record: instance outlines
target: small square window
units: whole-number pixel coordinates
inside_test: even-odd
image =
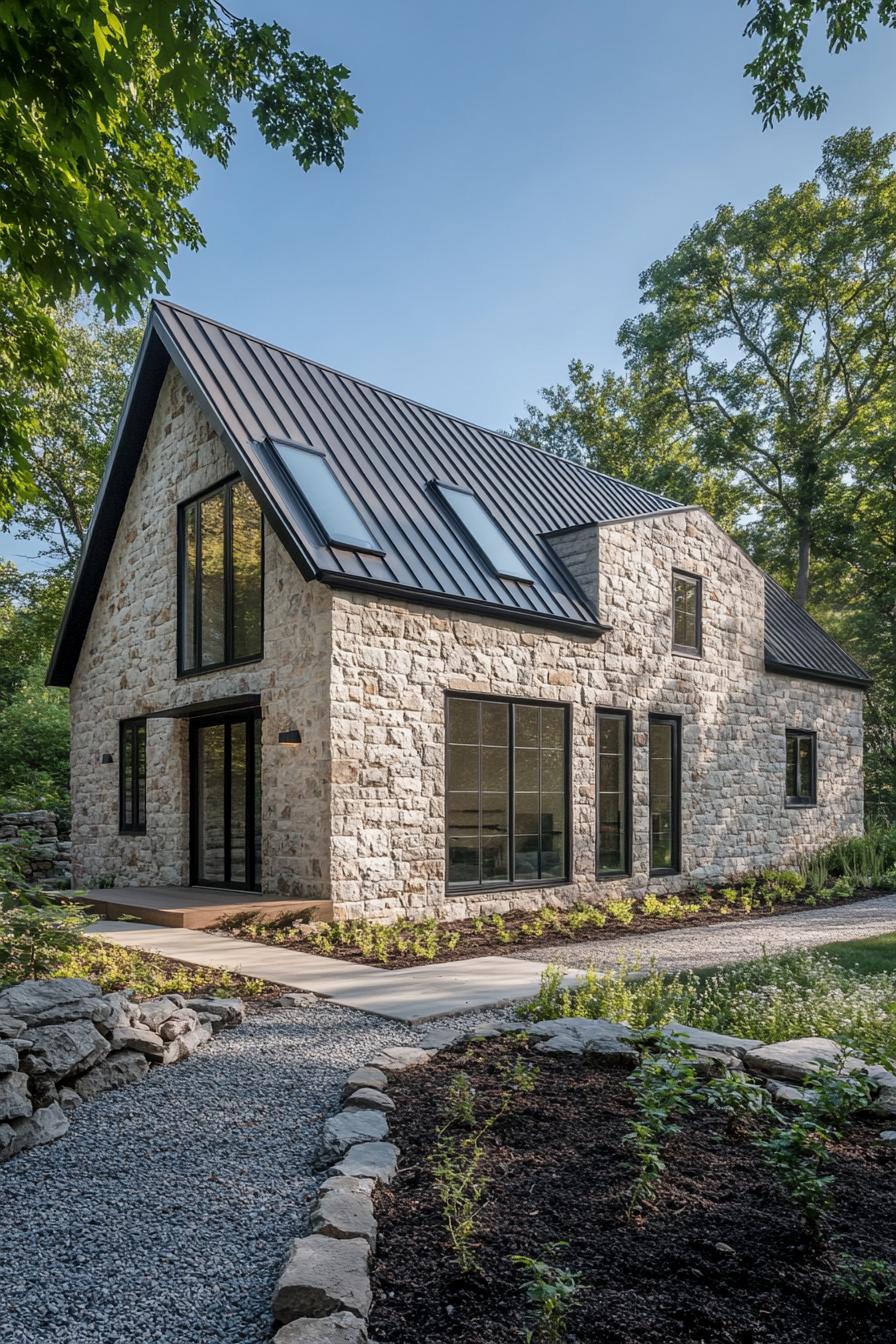
[[[673,626],[672,647],[674,652],[700,657],[702,650],[702,582],[699,577],[672,570],[672,618]]]
[[[817,741],[815,733],[788,729],[786,733],[786,746],[785,797],[787,806],[812,806],[816,804],[817,782]]]
[[[119,753],[119,830],[123,833],[144,834],[146,829],[146,718],[121,721],[120,726]]]

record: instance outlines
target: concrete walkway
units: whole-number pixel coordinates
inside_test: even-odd
[[[133,949],[158,953],[174,960],[222,970],[312,992],[335,1003],[406,1023],[503,1006],[532,998],[538,991],[542,973],[550,962],[568,969],[567,983],[574,984],[582,967],[612,968],[622,959],[646,964],[653,958],[661,970],[676,971],[753,959],[764,951],[775,952],[896,932],[896,894],[830,909],[819,909],[748,921],[693,926],[609,940],[539,947],[510,956],[489,956],[390,971],[198,930],[105,920],[91,925],[90,934]]]
[[[749,960],[761,956],[763,952],[774,953],[896,932],[896,893],[833,908],[822,908],[727,924],[721,918],[708,925],[682,927],[645,935],[633,935],[611,940],[549,946],[519,952],[519,959],[560,964],[567,968],[613,967],[622,959],[639,959],[644,966],[653,958],[660,969],[671,972]]]
[[[397,970],[388,970],[201,931],[128,922],[100,921],[90,926],[89,934],[137,950],[159,953],[174,960],[263,979],[292,988],[311,991],[338,1004],[409,1023],[476,1010],[496,1008],[531,998],[537,993],[544,963],[503,956],[485,957]]]

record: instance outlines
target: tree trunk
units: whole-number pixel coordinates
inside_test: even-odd
[[[801,525],[798,534],[798,566],[795,590],[795,599],[803,608],[807,605],[809,594],[809,575],[811,546],[810,531],[808,525]]]

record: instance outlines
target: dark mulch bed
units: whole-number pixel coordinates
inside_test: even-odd
[[[387,961],[365,955],[353,946],[316,947],[306,936],[300,924],[293,928],[284,927],[280,921],[272,921],[272,928],[281,930],[275,940],[269,930],[253,930],[235,922],[218,926],[216,931],[235,937],[283,947],[290,947],[360,964],[396,969],[484,956],[517,954],[520,950],[584,942],[609,942],[632,935],[664,932],[688,925],[728,924],[800,912],[815,907],[800,900],[758,907],[748,913],[736,908],[723,910],[724,903],[717,897],[707,909],[673,918],[642,915],[636,908],[631,922],[625,926],[610,916],[603,927],[588,926],[575,932],[565,927],[550,928],[540,935],[523,933],[521,926],[532,921],[533,912],[514,912],[503,915],[504,931],[510,938],[501,938],[499,929],[490,923],[478,931],[470,919],[439,923],[440,935],[457,933],[461,936],[454,950],[441,945],[435,956],[427,960],[409,952],[401,953],[391,950]],[[824,909],[883,896],[887,893],[875,889],[857,888],[852,897],[829,902]],[[689,901],[688,893],[682,893],[682,901]]]
[[[632,1162],[620,1142],[632,1115],[624,1072],[589,1057],[546,1056],[506,1038],[442,1053],[425,1068],[398,1077],[390,1087],[398,1108],[390,1122],[401,1148],[401,1171],[392,1189],[377,1193],[379,1227],[370,1336],[385,1344],[519,1344],[534,1323],[511,1255],[536,1253],[549,1242],[567,1242],[552,1260],[581,1272],[585,1284],[568,1319],[570,1344],[849,1344],[892,1344],[896,1339],[896,1306],[857,1307],[831,1289],[829,1253],[807,1244],[796,1215],[747,1141],[727,1136],[720,1120],[704,1113],[690,1120],[668,1149],[669,1170],[657,1210],[632,1224],[623,1215]],[[521,1094],[485,1138],[490,1181],[478,1231],[479,1272],[465,1278],[457,1270],[445,1237],[428,1166],[449,1077],[462,1069],[473,1079],[481,1116],[496,1108],[500,1086],[496,1063],[518,1049],[538,1067],[535,1092]],[[896,1264],[896,1152],[876,1139],[882,1125],[857,1122],[835,1152],[836,1202],[829,1232],[841,1250]]]

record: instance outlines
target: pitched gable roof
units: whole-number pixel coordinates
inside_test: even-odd
[[[572,526],[675,508],[675,502],[341,373],[166,302],[154,302],[48,676],[50,683],[69,685],[168,363],[174,363],[224,442],[279,537],[307,579],[555,627],[595,638],[604,628],[583,592],[558,558],[545,535]],[[382,549],[381,555],[328,543],[291,489],[269,441],[289,440],[325,451],[333,473]],[[532,582],[502,578],[446,509],[434,481],[469,487],[480,498],[524,562]],[[827,635],[810,641],[797,617],[778,604],[776,650],[790,651],[790,663],[813,675],[864,683],[864,673]]]

